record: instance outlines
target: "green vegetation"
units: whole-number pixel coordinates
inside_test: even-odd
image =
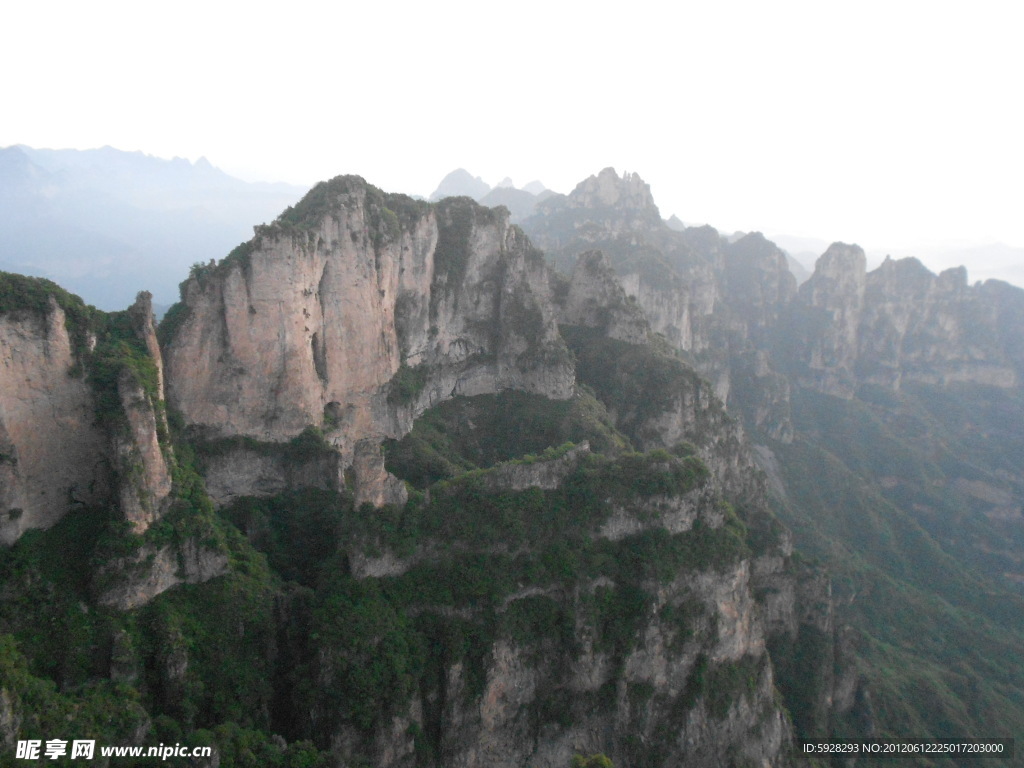
[[[484,216],[489,218],[495,215],[490,209],[483,208],[468,198],[448,198],[437,205],[439,230],[437,246],[435,250],[435,285],[443,280],[445,285],[454,286],[460,285],[465,275],[471,248],[470,238],[479,217]]]
[[[488,467],[526,455],[540,453],[551,446],[588,441],[593,452],[615,455],[627,449],[628,441],[615,430],[605,409],[593,396],[585,391],[570,400],[559,401],[515,391],[449,400],[424,413],[416,422],[412,431],[400,441],[385,443],[387,469],[421,489],[439,480],[451,478],[464,471]]]
[[[574,755],[569,768],[614,768],[613,762],[603,753],[598,753],[585,756],[578,754]]]
[[[654,345],[634,345],[608,338],[595,329],[563,325],[560,330],[577,361],[578,380],[592,388],[596,398],[617,414],[616,424],[619,429],[639,445],[660,442],[655,423],[662,414],[681,406],[687,415],[693,415],[695,437],[713,435],[729,418],[713,393],[711,386],[680,359]]]
[[[402,405],[408,405],[413,404],[426,385],[428,373],[426,365],[422,364],[412,367],[402,363],[389,383],[388,400],[391,404]]]
[[[365,197],[367,221],[374,246],[378,248],[387,243],[393,242],[430,208],[430,204],[414,200],[406,195],[385,193],[356,176],[340,176],[317,184],[295,206],[287,208],[274,223],[257,234],[268,234],[276,230],[286,232],[306,232],[318,227],[326,216],[335,212],[341,207],[350,205],[351,196],[361,194]]]
[[[567,661],[580,652],[579,622],[593,628],[594,649],[613,654],[619,671],[638,641],[659,588],[688,570],[718,569],[749,555],[743,524],[727,509],[725,526],[714,529],[698,523],[691,532],[673,535],[658,527],[613,542],[593,536],[615,504],[634,504],[646,494],[684,493],[706,481],[706,470],[694,456],[678,457],[662,452],[576,459],[577,466],[559,489],[501,490],[492,480],[509,467],[531,468],[564,455],[568,445],[541,456],[487,470],[474,470],[432,486],[429,502],[415,497],[402,508],[355,507],[346,495],[309,490],[263,499],[241,499],[225,512],[292,592],[291,614],[298,625],[283,680],[291,692],[280,707],[288,715],[276,722],[288,739],[308,739],[323,747],[324,734],[345,726],[367,735],[406,711],[411,698],[440,695],[452,664],[461,663],[466,675],[465,697],[477,698],[486,690],[489,661],[495,642],[510,641],[549,672],[531,713],[532,722],[567,724],[597,701],[568,701],[562,678]],[[377,558],[387,551],[412,559],[399,574],[374,578],[355,576],[353,558]],[[423,728],[416,733],[418,753],[440,755],[440,714],[428,713]],[[702,609],[696,604],[673,607],[678,625],[698,621]],[[591,591],[584,585],[604,580],[608,584]],[[566,599],[582,588],[579,599]]]
[[[844,664],[854,664],[871,694],[870,711],[862,702],[837,721],[826,720],[820,681],[806,661],[817,657],[831,640],[808,632],[786,647],[772,647],[780,687],[799,734],[861,735],[867,717],[878,725],[881,737],[1014,734],[1024,727],[1024,628],[1024,599],[998,581],[1004,572],[1019,572],[1020,533],[986,516],[992,504],[961,489],[1011,489],[1014,475],[1007,470],[1022,439],[1013,425],[1024,415],[1018,396],[976,388],[909,386],[898,392],[866,387],[851,401],[804,391],[794,392],[794,417],[800,437],[790,445],[773,445],[791,498],[779,513],[794,532],[797,546],[828,564],[842,609],[840,621],[852,627]]]
[[[157,328],[157,336],[161,348],[166,348],[174,339],[178,331],[188,319],[190,312],[188,306],[183,299],[171,306],[164,315]]]
[[[333,448],[326,439],[321,428],[311,425],[286,443],[263,441],[242,435],[205,440],[197,436],[193,438],[192,445],[200,463],[210,458],[230,454],[239,450],[249,451],[260,455],[280,458],[285,461],[301,464],[323,457],[333,455]]]
[[[65,324],[76,356],[81,360],[87,352],[90,334],[95,333],[102,325],[106,313],[84,303],[79,297],[69,293],[51,281],[45,279],[0,272],[0,316],[22,312],[35,314],[43,318],[49,311],[51,297],[65,313]]]
[[[119,388],[121,377],[127,377],[141,388],[154,408],[159,401],[157,367],[146,346],[134,329],[128,311],[107,314],[97,334],[97,343],[87,363],[88,378],[95,395],[96,411],[99,421],[113,429],[125,423]]]

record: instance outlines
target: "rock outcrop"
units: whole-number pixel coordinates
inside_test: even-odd
[[[559,311],[558,318],[560,323],[597,329],[610,338],[635,344],[647,343],[650,327],[643,312],[634,300],[627,297],[607,258],[599,251],[587,251],[578,257],[567,285],[559,285],[555,294],[565,294],[558,297]]]
[[[228,557],[226,553],[206,547],[190,538],[178,546],[169,544],[159,547],[145,546],[129,557],[113,561],[98,573],[97,584],[102,585],[107,579],[112,583],[108,586],[101,586],[96,598],[101,605],[119,610],[130,610],[145,605],[162,593],[180,584],[195,584],[204,582],[226,573],[228,568]]]
[[[114,463],[117,472],[120,509],[135,533],[142,533],[168,510],[172,488],[171,468],[173,459],[164,409],[163,366],[154,328],[151,295],[142,292],[128,312],[133,330],[146,349],[154,370],[142,373],[129,367],[122,368],[117,380],[117,394],[124,418],[110,429]]]
[[[996,282],[969,287],[965,268],[950,269],[936,276],[915,259],[887,260],[874,271],[866,273],[864,253],[855,246],[835,244],[820,258],[813,275],[801,288],[780,331],[779,347],[788,351],[789,364],[802,385],[840,397],[851,398],[859,385],[873,384],[897,390],[908,381],[945,386],[959,382],[1011,389],[1019,384],[1024,366],[1008,331],[1014,321],[1002,322],[1015,304],[1022,304],[1014,290],[1000,291]]]
[[[500,209],[492,211],[460,197],[429,206],[401,196],[385,195],[356,177],[343,177],[318,186],[304,200],[218,266],[197,270],[185,287],[179,325],[165,349],[171,405],[206,439],[240,436],[284,444],[310,425],[321,428],[347,467],[356,465],[357,445],[403,435],[421,410],[454,395],[480,394],[513,388],[561,399],[573,393],[573,370],[553,318],[543,258]],[[376,503],[394,499],[395,486],[377,472],[371,476],[366,447],[360,452],[357,494]]]
[[[564,271],[573,270],[577,255],[598,248],[606,255],[628,297],[633,300],[649,322],[652,330],[663,335],[672,346],[689,354],[697,370],[713,384],[716,395],[736,411],[745,410],[758,429],[778,439],[789,440],[792,435],[787,386],[770,357],[763,354],[778,325],[780,315],[796,293],[796,284],[786,265],[785,254],[757,232],[731,242],[709,226],[673,230],[661,219],[647,186],[634,175],[617,176],[611,168],[582,183],[565,198],[551,198],[523,225],[534,241],[551,254],[552,261]]]
[[[51,295],[42,306],[0,313],[0,542],[10,544],[29,528],[49,528],[75,506],[95,504],[106,498],[110,481],[104,433],[95,427],[94,398],[83,369],[87,349],[74,349],[65,311]]]
[[[61,390],[99,462],[93,476],[57,476],[71,490],[90,482],[136,533],[134,551],[112,550],[90,583],[92,600],[107,609],[134,611],[174,586],[204,582],[230,572],[238,584],[211,591],[232,614],[231,643],[257,625],[267,675],[256,720],[315,742],[341,762],[405,768],[424,756],[448,766],[566,766],[575,752],[606,751],[623,764],[781,764],[792,738],[769,651],[837,631],[800,602],[829,595],[794,569],[789,537],[774,523],[740,423],[725,411],[725,397],[749,407],[755,427],[784,437],[787,419],[784,385],[758,400],[759,382],[774,381],[773,332],[796,293],[782,253],[757,234],[730,242],[710,228],[672,232],[663,225],[646,183],[607,169],[546,206],[562,214],[545,236],[612,249],[583,253],[568,280],[552,279],[542,256],[502,209],[489,210],[461,197],[430,204],[380,192],[354,176],[326,182],[218,264],[195,267],[156,342],[148,295],[108,323],[94,350],[74,346],[56,301],[41,315],[0,315],[0,332],[31,333],[36,356],[6,376],[56,380],[77,362],[91,372],[86,380],[61,377]],[[407,487],[384,468],[381,442],[402,437],[427,409],[453,397],[516,390],[563,401],[577,392],[577,375],[633,448],[653,453],[594,456],[587,445],[453,477],[403,508]],[[152,679],[151,705],[185,721],[222,706],[225,691],[204,694],[197,672],[220,658],[197,641],[202,615],[172,620],[176,606],[162,605],[138,650]],[[821,372],[840,359],[838,379],[857,370],[846,324],[863,315],[867,292],[862,275],[858,304],[847,312],[846,264],[836,256],[835,276],[823,275],[801,296],[838,326],[815,341]],[[211,506],[298,488],[334,491],[280,516],[272,501],[252,501],[252,543],[281,548],[263,559],[212,519]],[[166,398],[194,446],[210,497],[173,450],[163,404]],[[22,423],[1,399],[2,472],[22,469]],[[292,535],[304,547],[321,523],[352,534],[282,565]],[[382,709],[379,683],[393,670],[403,699]],[[43,527],[66,512],[37,503],[28,522]],[[111,655],[130,657],[131,637],[117,635]],[[370,693],[359,711],[336,692]],[[847,691],[827,664],[824,689]],[[121,664],[116,674],[129,682],[139,665]],[[50,416],[46,441],[53,442],[62,422]],[[653,337],[648,317],[679,349]],[[353,625],[332,623],[351,608]],[[454,578],[434,595],[431,581]],[[827,713],[829,696],[810,703]]]
[[[819,259],[811,278],[801,286],[799,294],[801,314],[791,328],[792,334],[800,334],[799,361],[808,368],[806,375],[801,378],[801,384],[843,397],[851,397],[856,385],[854,373],[857,358],[859,322],[864,303],[866,258],[859,246],[834,243]]]
[[[71,510],[114,504],[138,534],[166,511],[172,489],[171,468],[173,460],[163,408],[162,374],[149,294],[140,294],[134,306],[123,315],[126,328],[116,331],[105,329],[101,339],[91,325],[94,311],[49,283],[10,276],[24,296],[43,295],[46,301],[0,313],[0,506],[0,540],[10,544],[29,528],[49,528]]]
[[[729,527],[738,523],[722,504],[710,473],[694,476],[687,488],[607,506],[611,516],[576,534],[605,540],[610,559],[617,561],[645,538],[718,551],[700,565],[692,560],[681,571],[657,577],[654,563],[637,582],[610,575],[578,575],[553,582],[524,582],[490,608],[477,604],[449,607],[423,603],[410,609],[416,615],[433,617],[430,622],[473,628],[494,612],[495,632],[478,664],[447,651],[419,691],[370,734],[343,722],[330,737],[332,751],[344,762],[362,759],[379,768],[403,766],[427,745],[437,760],[446,766],[531,765],[562,768],[578,753],[606,752],[619,764],[679,765],[698,759],[702,765],[785,764],[792,737],[791,726],[777,699],[774,674],[767,648],[769,634],[797,633],[802,620],[794,603],[798,588],[784,562],[790,551],[782,538],[756,559],[729,549]],[[490,492],[551,493],[545,500],[554,503],[564,484],[581,484],[602,471],[582,445],[561,456],[529,464],[498,465],[474,481]],[[360,579],[400,575],[410,568],[387,555],[375,563],[360,563]],[[696,461],[665,456],[645,465],[653,477]],[[420,548],[417,563],[450,557],[450,544]],[[769,570],[774,591],[785,596],[773,610],[758,596],[768,582]],[[335,684],[335,667],[325,660],[319,667],[318,683],[326,689]],[[615,613],[622,600],[638,602],[639,613]],[[517,628],[524,621],[536,621],[528,634]]]

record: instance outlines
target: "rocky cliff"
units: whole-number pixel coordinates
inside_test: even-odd
[[[471,395],[513,388],[563,399],[573,392],[573,371],[553,319],[543,258],[500,210],[492,211],[460,197],[429,206],[398,195],[384,195],[358,178],[343,177],[318,186],[300,203],[217,266],[198,269],[185,285],[174,328],[165,345],[171,405],[206,439],[240,436],[282,445],[310,426],[321,429],[344,467],[355,468],[358,497],[377,503],[399,499],[401,488],[385,481],[382,464],[362,455],[384,439],[402,436],[425,407],[456,395]],[[219,475],[213,482],[225,487],[230,481]]]
[[[648,186],[634,174],[620,177],[610,168],[582,183],[565,198],[550,198],[522,225],[538,245],[551,254],[552,262],[565,271],[572,270],[577,254],[597,248],[606,255],[627,295],[635,300],[655,332],[662,334],[671,345],[688,354],[688,360],[713,384],[715,393],[737,414],[744,410],[758,429],[785,440],[792,435],[788,401],[788,384],[765,351],[778,326],[780,315],[796,294],[796,282],[788,270],[784,253],[757,232],[731,241],[709,226],[674,230],[662,221]]]
[[[106,505],[114,493],[121,516],[140,534],[164,512],[171,489],[170,454],[163,405],[162,375],[149,295],[141,293],[135,305],[115,321],[87,308],[58,288],[25,278],[6,276],[8,311],[0,311],[0,376],[4,376],[0,407],[1,471],[6,475],[0,487],[4,541],[9,544],[28,528],[49,528],[71,510]]]
[[[147,563],[147,568],[109,569],[86,577],[101,602],[139,604],[176,583],[181,547],[190,547],[199,560],[209,554],[198,542],[185,537],[151,547],[143,536],[150,527],[170,512],[176,500],[173,476],[176,464],[164,408],[162,364],[155,333],[150,295],[142,292],[129,310],[110,314],[97,311],[48,281],[0,274],[0,437],[3,460],[0,464],[0,504],[5,510],[0,528],[4,543],[11,544],[29,529],[50,529],[71,515],[74,525],[128,532],[136,537],[137,551],[123,562]],[[146,573],[157,549],[166,575],[145,589],[135,591],[128,583]],[[223,571],[223,559],[218,568],[188,569],[187,579],[203,581]],[[104,596],[111,589],[124,594],[118,600]]]
[[[999,712],[1007,734],[1024,722],[1024,710],[1002,694],[980,658],[996,659],[1015,681],[1024,681],[1024,658],[1015,649],[1021,611],[1024,488],[1019,481],[1020,437],[1012,427],[1024,419],[1021,382],[1024,329],[1024,291],[996,281],[969,285],[963,268],[933,275],[914,259],[888,260],[869,274],[861,248],[836,242],[820,257],[814,273],[798,290],[780,250],[757,233],[724,237],[709,227],[688,228],[661,222],[652,204],[643,223],[634,208],[573,191],[577,205],[542,205],[523,227],[567,276],[578,256],[598,247],[607,255],[626,293],[642,308],[654,330],[711,383],[711,390],[754,440],[757,463],[765,472],[780,515],[790,524],[801,548],[823,558],[837,575],[839,600],[813,600],[803,592],[792,604],[802,606],[803,629],[775,634],[770,644],[786,702],[801,733],[979,732],[992,727],[989,714]],[[727,467],[698,436],[730,434],[707,423],[714,407],[688,408],[658,396],[661,378],[629,391],[617,380],[623,365],[653,372],[654,367],[629,363],[628,349],[613,355],[594,354],[593,334],[566,331],[580,364],[580,379],[604,396],[617,426],[642,443],[685,433],[711,469]],[[958,667],[966,684],[987,702],[984,716],[973,693],[938,681],[950,664]],[[939,623],[965,641],[952,648],[921,640]],[[770,605],[789,589],[764,586]],[[807,613],[812,602],[832,608]],[[615,185],[616,175],[602,172],[606,184]],[[637,184],[619,179],[622,192]],[[601,325],[581,316],[581,325]],[[802,677],[814,668],[816,681]]]
[[[698,459],[659,452],[610,460],[578,447],[552,459],[498,466],[433,487],[429,504],[417,514],[422,538],[410,559],[396,554],[394,534],[382,533],[374,546],[391,565],[385,570],[365,569],[352,581],[335,579],[335,588],[363,596],[363,609],[342,601],[340,612],[312,614],[317,638],[297,654],[307,659],[320,691],[345,691],[346,705],[320,693],[299,707],[299,733],[321,734],[342,764],[362,759],[375,766],[412,766],[426,754],[435,765],[565,766],[575,753],[606,752],[620,765],[728,765],[740,761],[779,766],[787,762],[792,729],[779,704],[767,637],[800,633],[803,624],[786,539],[770,539],[758,553],[747,549],[745,528],[716,490],[717,482]],[[416,685],[399,682],[405,651],[419,635],[429,650]],[[387,694],[358,679],[354,667],[389,671]],[[385,632],[385,644],[362,645],[359,632]],[[348,637],[338,646],[324,646],[325,638],[344,627]],[[770,579],[780,595],[769,603],[758,596]],[[367,551],[366,542],[343,541],[349,563],[355,550]],[[413,620],[405,624],[384,617],[398,608]],[[383,612],[367,626],[367,615],[375,610]]]
[[[994,283],[969,287],[965,268],[951,269],[936,276],[915,259],[887,260],[873,272],[866,274],[864,254],[858,247],[835,244],[819,259],[812,277],[801,287],[785,332],[799,339],[792,364],[802,368],[801,383],[821,391],[849,398],[858,386],[867,383],[898,389],[906,382],[937,384],[969,383],[1010,389],[1019,385],[1022,367],[1020,356],[1007,332],[1012,323],[1001,322],[1014,304],[1022,303],[1013,290],[1002,290]]]
[[[98,503],[108,493],[110,481],[104,435],[94,427],[94,396],[85,378],[81,358],[88,350],[75,350],[64,310],[51,295],[39,305],[0,313],[0,540],[8,545],[30,528],[49,528],[75,506]]]
[[[327,181],[219,263],[195,266],[156,340],[145,296],[129,312],[93,316],[62,296],[0,310],[5,370],[0,399],[0,469],[15,521],[53,529],[0,557],[0,629],[17,636],[23,652],[0,645],[0,734],[24,731],[32,701],[47,700],[42,712],[79,712],[135,741],[213,733],[222,764],[310,762],[391,766],[566,766],[574,753],[606,752],[619,765],[786,765],[792,736],[975,728],[982,720],[1009,732],[1024,718],[1009,692],[1021,687],[1019,603],[977,573],[1019,570],[1018,475],[1024,293],[997,283],[969,287],[961,270],[932,275],[914,260],[890,261],[868,274],[859,247],[835,244],[799,291],[780,250],[758,233],[725,237],[709,227],[674,230],[662,222],[646,183],[608,170],[541,204],[527,226],[569,272],[557,276],[508,214],[459,198],[427,203],[383,193],[354,176]],[[56,435],[81,429],[94,462],[44,476],[46,461],[68,455]],[[112,683],[124,683],[143,714],[129,724],[102,714]],[[54,482],[93,513],[79,516],[41,501]],[[837,581],[793,551],[794,534],[837,568]],[[46,606],[62,633],[18,612],[24,594]],[[26,425],[42,423],[37,456]],[[60,692],[40,693],[43,677],[57,681]],[[794,521],[791,535],[774,515]]]
[[[164,407],[164,380],[162,359],[156,337],[150,294],[142,293],[128,312],[131,329],[145,348],[145,367],[124,365],[117,376],[117,397],[124,419],[110,428],[114,465],[118,479],[119,501],[121,513],[136,533],[141,534],[168,510],[172,488],[171,472],[174,461]]]

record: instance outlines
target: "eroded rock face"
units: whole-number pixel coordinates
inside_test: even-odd
[[[537,207],[539,212],[523,224],[535,242],[550,252],[553,262],[564,271],[573,268],[577,255],[599,247],[604,252],[628,296],[644,314],[654,332],[662,334],[671,345],[691,355],[693,366],[713,385],[715,394],[735,411],[747,411],[753,425],[774,438],[788,442],[792,433],[787,384],[768,355],[757,356],[769,347],[781,314],[796,292],[796,282],[788,268],[784,253],[757,232],[731,241],[709,226],[674,229],[661,220],[646,185],[628,174],[620,178],[609,168],[581,184],[567,198],[554,198]],[[580,317],[581,324],[593,325],[594,319]]]
[[[769,633],[796,632],[800,621],[793,575],[783,563],[789,553],[788,541],[759,558],[740,558],[688,570],[661,581],[647,580],[627,588],[641,588],[649,600],[619,644],[608,642],[608,628],[594,611],[626,586],[606,576],[523,586],[489,608],[501,616],[535,600],[555,607],[572,622],[561,639],[555,627],[545,627],[524,638],[499,632],[475,669],[459,657],[441,667],[428,683],[369,735],[344,724],[331,733],[331,749],[343,763],[361,758],[379,768],[411,765],[414,746],[407,734],[427,734],[438,762],[447,766],[539,766],[563,768],[576,753],[605,752],[619,764],[685,765],[699,757],[700,765],[723,766],[742,761],[765,766],[783,763],[792,738],[791,727],[778,699],[766,639]],[[727,524],[715,483],[710,480],[683,494],[637,498],[617,507],[594,534],[617,541],[661,528],[670,535],[685,535],[696,523],[713,531]],[[583,445],[558,458],[529,465],[503,465],[489,471],[486,486],[491,489],[554,489],[587,453]],[[407,566],[385,552],[385,557],[359,563],[359,579],[395,574]],[[421,611],[442,611],[468,621],[479,619],[479,607],[449,608],[426,604]],[[770,581],[778,605],[771,607],[757,596]],[[330,685],[331,668],[323,667],[321,685]],[[423,550],[417,556],[442,557]]]
[[[802,385],[833,395],[850,399],[859,385],[867,383],[898,389],[907,381],[941,385],[968,383],[1007,388],[1019,385],[1022,366],[1007,329],[1016,324],[1005,316],[1014,312],[1015,292],[968,285],[964,268],[947,270],[936,276],[915,259],[887,260],[872,273],[866,273],[863,252],[855,246],[835,244],[820,258],[814,274],[801,288],[781,332],[788,337],[780,339],[780,347],[790,349],[790,362]]]
[[[423,409],[457,394],[473,395],[513,388],[561,399],[572,395],[574,372],[554,322],[543,259],[502,210],[491,211],[462,198],[449,199],[431,207],[400,196],[386,196],[356,177],[345,177],[320,186],[292,214],[261,230],[241,255],[194,276],[185,289],[185,319],[165,350],[171,404],[208,437],[244,436],[282,444],[310,425],[321,427],[348,467],[356,461],[356,444],[402,436]],[[374,476],[374,490],[356,491],[369,501],[388,497],[387,480]]]
[[[866,260],[863,250],[857,246],[834,243],[818,260],[812,277],[801,286],[799,293],[800,305],[808,311],[798,332],[806,335],[800,358],[808,370],[800,383],[840,397],[851,398],[856,385],[854,372],[858,351],[858,334],[861,312],[863,308],[866,277]]]
[[[742,568],[707,580],[698,586],[674,584],[662,589],[633,651],[621,661],[593,643],[592,627],[577,625],[581,646],[575,658],[563,659],[553,647],[541,653],[505,640],[497,642],[490,657],[483,694],[468,708],[467,673],[461,664],[448,668],[442,718],[446,726],[441,743],[444,765],[464,767],[531,765],[558,768],[569,764],[576,753],[605,752],[627,766],[640,755],[661,765],[683,765],[700,754],[702,766],[730,765],[722,746],[756,764],[777,764],[792,739],[787,718],[774,700],[773,674],[756,627],[758,619],[744,607],[748,601]],[[694,677],[740,664],[753,682],[741,690],[719,691],[731,700],[727,706],[713,703],[711,694],[696,693]],[[687,601],[695,615],[691,639],[683,637],[678,627],[659,619]],[[561,708],[547,713],[561,722],[537,729],[535,712],[549,701]],[[711,662],[701,649],[709,642],[731,652]],[[584,588],[578,598],[586,601],[589,592]],[[597,582],[589,590],[604,588]]]
[[[630,343],[639,344],[646,343],[650,330],[647,320],[637,302],[629,300],[608,259],[599,251],[587,251],[577,258],[564,300],[560,302],[559,322],[567,324],[600,329],[609,337]]]
[[[155,380],[144,383],[138,372],[126,367],[120,371],[117,382],[117,395],[123,416],[109,428],[113,460],[116,471],[120,511],[135,533],[141,534],[167,511],[171,502],[173,456],[164,409],[163,365],[153,323],[151,294],[139,293],[135,303],[128,311],[132,329],[145,346],[155,371]]]
[[[550,490],[559,487],[568,475],[573,471],[580,460],[591,451],[588,441],[583,441],[556,459],[531,463],[518,463],[514,462],[497,466],[487,477],[487,486],[493,490],[510,490],[519,491],[531,488]]]
[[[171,474],[157,435],[157,420],[152,403],[143,386],[126,370],[119,378],[118,392],[127,423],[113,437],[113,451],[118,469],[119,502],[122,514],[131,523],[135,533],[142,533],[165,512],[172,487]]]
[[[279,453],[241,447],[203,458],[203,471],[207,492],[216,506],[225,506],[242,496],[262,497],[274,495],[285,488],[315,488],[323,490],[337,490],[344,481],[343,468],[338,454],[312,456],[299,460]]]
[[[625,172],[620,178],[614,169],[609,167],[604,169],[598,174],[580,182],[567,199],[568,207],[597,209],[602,207],[656,214],[658,210],[648,184],[643,181],[638,174]]]
[[[130,557],[111,562],[104,570],[116,574],[115,584],[97,594],[97,600],[102,605],[120,610],[128,610],[145,605],[161,593],[177,585],[202,583],[227,572],[228,558],[226,553],[205,548],[192,538],[179,546],[169,544],[158,548],[151,546],[144,547]]]
[[[896,388],[906,381],[946,385],[967,382],[1006,388],[1017,386],[1020,375],[1001,343],[998,303],[987,300],[979,290],[968,287],[966,268],[948,269],[936,277],[914,258],[896,260],[888,259],[877,269],[867,275],[864,311],[861,318],[858,372],[861,380]]]
[[[0,315],[0,542],[10,544],[29,528],[49,528],[77,504],[94,504],[105,498],[110,480],[105,460],[106,442],[103,432],[95,427],[94,401],[66,327],[64,310],[51,297],[44,312],[21,311]]]

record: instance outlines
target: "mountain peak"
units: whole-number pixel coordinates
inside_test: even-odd
[[[608,166],[598,174],[583,181],[571,192],[568,199],[571,207],[582,208],[613,208],[634,211],[652,211],[661,218],[648,185],[637,173],[624,172],[620,178],[614,168]]]
[[[855,244],[848,244],[840,242],[833,242],[817,261],[815,267],[815,272],[832,272],[839,270],[857,272],[863,274],[866,270],[866,257],[862,248]]]
[[[491,191],[491,187],[479,177],[474,177],[466,169],[458,168],[445,176],[429,198],[433,202],[447,197],[466,196],[478,200]]]

